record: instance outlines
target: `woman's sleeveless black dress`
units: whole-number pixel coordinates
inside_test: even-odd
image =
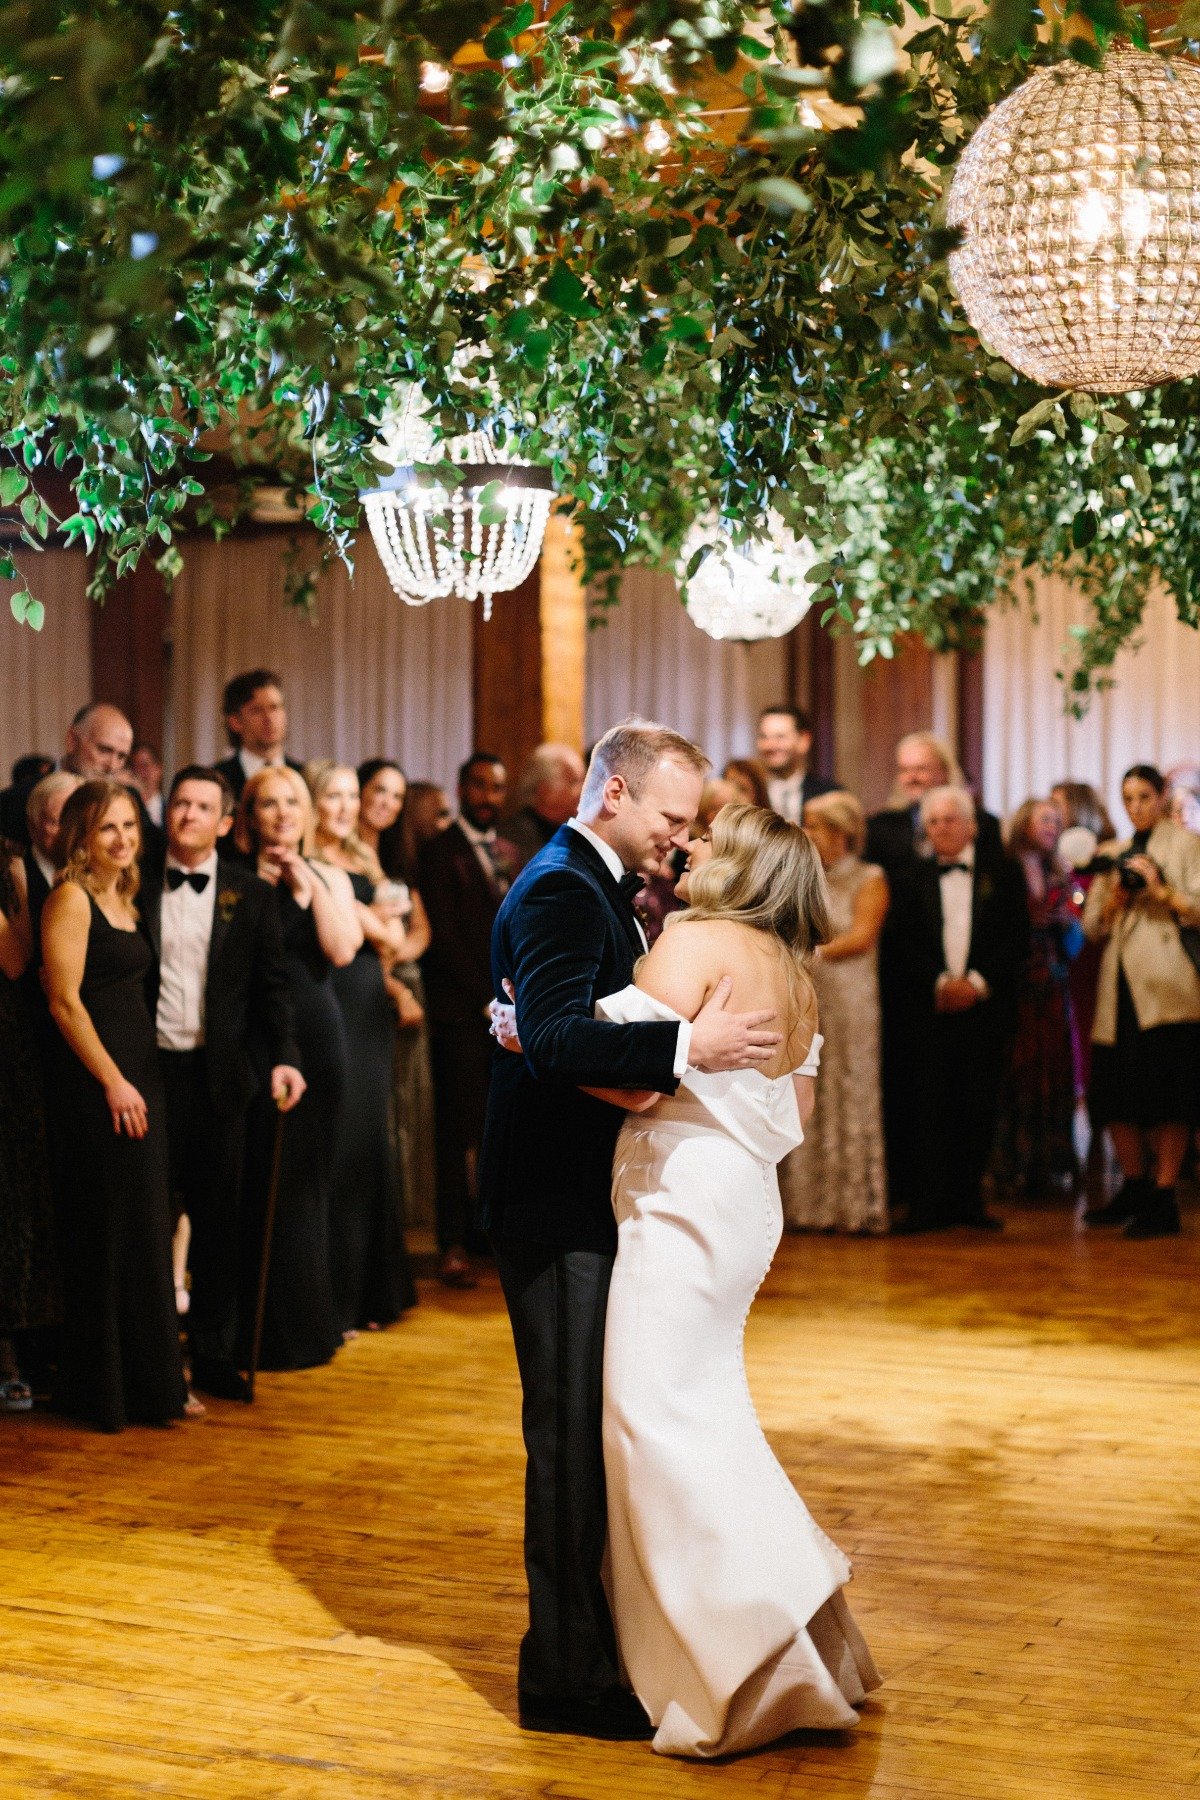
[[[417,1301],[402,1231],[394,1148],[390,1128],[390,1105],[396,1025],[379,958],[373,947],[364,942],[352,964],[333,971],[333,985],[345,1026],[351,1073],[334,1155],[331,1210],[331,1263],[339,1322],[343,1330],[390,1324]],[[370,905],[375,887],[367,875],[350,875],[357,901]]]
[[[150,1129],[140,1141],[115,1132],[102,1087],[63,1040],[58,1049],[59,1079],[55,1093],[64,1182],[65,1333],[59,1400],[64,1410],[113,1432],[133,1422],[158,1424],[182,1416],[185,1393],[172,1272],[165,1108],[154,1027],[144,990],[154,953],[141,933],[114,927],[89,895],[91,915],[81,999],[106,1050],[146,1102]]]
[[[282,884],[276,892],[306,1092],[296,1108],[282,1117],[282,1154],[267,1285],[260,1367],[275,1370],[309,1367],[328,1362],[342,1341],[331,1279],[329,1245],[330,1197],[334,1150],[341,1123],[347,1084],[347,1048],[341,1013],[332,987],[330,963],[321,949],[311,908],[301,908]],[[280,1120],[269,1092],[270,1052],[265,1040],[250,1045],[260,1085],[249,1116],[244,1197],[240,1361],[247,1367],[275,1136]]]

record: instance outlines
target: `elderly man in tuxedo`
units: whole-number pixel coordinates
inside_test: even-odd
[[[147,872],[141,896],[144,921],[159,958],[153,1009],[166,1095],[171,1188],[175,1202],[191,1221],[191,1290],[188,1326],[194,1385],[222,1398],[249,1398],[248,1387],[235,1365],[242,1261],[240,1198],[246,1114],[257,1085],[246,1045],[252,1021],[261,1024],[272,1052],[271,1093],[281,1112],[291,1109],[305,1093],[273,890],[245,867],[221,857],[218,845],[232,823],[231,791],[215,769],[192,764],[177,772],[167,799],[165,867]]]
[[[79,709],[67,727],[59,771],[75,775],[80,781],[110,776],[124,781],[134,738],[133,726],[122,710],[109,702],[93,700]],[[26,813],[28,801],[39,777],[20,783],[15,783],[0,794],[0,834],[25,848],[29,841]],[[143,845],[153,849],[160,839],[136,788],[131,782],[130,789],[138,808],[142,827]]]
[[[990,853],[978,842],[974,801],[965,788],[943,785],[929,790],[921,801],[920,824],[930,849],[900,899],[907,963],[905,999],[914,1066],[917,1187],[899,1231],[918,1232],[960,1225],[997,1231],[1003,1224],[984,1209],[981,1184],[993,1143],[1004,1055],[1014,1024],[1018,991],[1029,947],[1029,923],[1025,885],[1019,866],[1003,853]]]
[[[423,961],[435,1102],[436,1198],[440,1278],[449,1286],[473,1286],[468,1250],[482,1240],[476,1209],[478,1161],[487,1106],[492,1049],[488,1008],[493,997],[490,944],[493,922],[521,861],[515,847],[496,832],[508,792],[504,763],[489,751],[477,749],[458,772],[459,813],[448,827],[425,843],[419,857],[417,882],[429,919],[432,940]]]

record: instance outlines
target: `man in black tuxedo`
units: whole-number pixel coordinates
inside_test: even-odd
[[[802,824],[804,807],[810,800],[836,789],[837,783],[812,771],[808,766],[813,742],[812,720],[804,710],[786,702],[765,707],[759,715],[756,739],[756,757],[766,773],[769,802],[772,809],[795,824]]]
[[[76,775],[81,780],[101,778],[128,780],[126,772],[134,736],[132,724],[119,708],[105,701],[93,701],[80,708],[67,728],[63,755],[58,766],[60,771]],[[28,801],[39,777],[20,783],[15,782],[0,794],[0,835],[24,847],[30,843],[26,813]],[[151,820],[136,785],[129,781],[130,793],[137,807],[142,832],[143,854],[154,855],[161,846],[161,834]]]
[[[907,998],[908,951],[903,894],[927,861],[928,852],[919,819],[921,800],[933,788],[947,785],[966,788],[962,772],[949,745],[932,732],[910,732],[897,745],[893,796],[889,807],[870,817],[864,859],[883,868],[894,898],[880,938],[881,1078],[889,1199],[893,1212],[909,1206],[916,1197],[918,1176],[915,1122],[917,1105],[916,1062],[910,1031],[913,1014]],[[976,814],[979,851],[989,858],[1003,854],[999,823],[992,814],[980,811]]]
[[[223,693],[222,710],[228,737],[234,748],[230,755],[215,765],[231,790],[235,804],[239,801],[248,778],[260,768],[286,766],[302,773],[302,764],[286,756],[288,721],[280,676],[271,670],[260,668],[237,674],[227,682]]]
[[[990,854],[976,840],[975,804],[965,788],[945,786],[929,790],[921,803],[921,825],[930,849],[899,900],[907,959],[905,1004],[909,1012],[914,1071],[917,1189],[900,1231],[916,1232],[962,1225],[998,1231],[1002,1223],[984,1209],[981,1185],[994,1140],[1003,1062],[1015,1023],[1019,986],[1029,951],[1030,931],[1025,880],[1019,866],[1003,852]]]
[[[429,919],[432,941],[422,961],[435,1102],[436,1199],[440,1278],[451,1287],[474,1285],[467,1249],[480,1248],[477,1212],[478,1168],[492,1059],[488,1009],[493,995],[490,956],[492,924],[520,860],[515,848],[496,832],[508,793],[505,765],[489,751],[476,750],[458,772],[459,813],[451,824],[422,847],[416,881]]]
[[[252,872],[219,856],[218,844],[231,824],[231,794],[220,776],[212,769],[191,764],[176,774],[166,803],[166,867],[148,874],[141,895],[144,922],[159,958],[153,1006],[165,1090],[172,1193],[191,1223],[191,1292],[188,1328],[195,1386],[225,1398],[248,1398],[247,1386],[235,1365],[240,1269],[240,1194],[246,1113],[257,1086],[246,1044],[251,1021],[256,1015],[271,1047],[271,1093],[281,1112],[294,1107],[304,1092],[276,906],[271,889]]]
[[[593,753],[577,815],[519,875],[499,911],[491,941],[494,992],[515,992],[515,1033],[506,1007],[495,1008],[498,1039],[480,1170],[481,1199],[510,1316],[523,1390],[523,1431],[527,1454],[525,1545],[531,1620],[521,1646],[518,1683],[521,1723],[527,1728],[613,1738],[648,1737],[653,1729],[635,1698],[620,1683],[613,1630],[601,1579],[606,1527],[601,1419],[604,1312],[617,1241],[611,1205],[612,1156],[624,1113],[581,1089],[599,1085],[673,1093],[688,1065],[714,1070],[752,1067],[770,1058],[781,1039],[768,1013],[733,1015],[722,1010],[730,987],[725,982],[691,1025],[653,1022],[621,1025],[594,1019],[595,1000],[628,985],[646,941],[633,909],[633,894],[686,839],[699,804],[707,760],[693,744],[661,727],[632,722],[607,733]]]

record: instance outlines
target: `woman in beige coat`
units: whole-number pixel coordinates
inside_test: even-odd
[[[1108,1128],[1124,1175],[1124,1185],[1109,1205],[1088,1215],[1092,1223],[1124,1223],[1127,1237],[1173,1235],[1181,1229],[1175,1186],[1190,1134],[1200,1119],[1200,978],[1181,939],[1181,929],[1200,926],[1200,837],[1172,821],[1164,776],[1152,765],[1137,765],[1124,776],[1121,795],[1135,832],[1131,839],[1102,847],[1116,865],[1093,881],[1082,922],[1089,939],[1104,942],[1094,1025],[1090,1104],[1094,1129]]]

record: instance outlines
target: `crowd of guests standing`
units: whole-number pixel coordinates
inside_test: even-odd
[[[493,1050],[488,1023],[491,924],[513,876],[575,813],[586,765],[569,746],[541,745],[521,774],[511,807],[504,763],[480,749],[460,768],[455,801],[382,755],[355,766],[290,757],[282,683],[262,668],[232,678],[223,695],[230,756],[177,770],[163,793],[161,762],[115,706],[95,702],[70,722],[61,759],[22,758],[0,810],[0,1407],[24,1410],[44,1379],[67,1412],[107,1430],[204,1413],[202,1394],[249,1398],[248,1370],[322,1365],[359,1332],[393,1325],[416,1302],[404,1223],[434,1221],[441,1281],[468,1287],[486,1250],[475,1216],[476,1172]],[[733,799],[771,808],[806,828],[824,868],[833,933],[814,964],[826,1048],[808,1139],[780,1170],[786,1218],[793,1229],[873,1234],[1001,1225],[985,1203],[988,1181],[1029,1194],[1077,1189],[1078,1106],[1087,1098],[1096,1145],[1106,1129],[1125,1179],[1111,1200],[1095,1178],[1086,1219],[1150,1236],[1179,1230],[1176,1188],[1200,1109],[1200,842],[1157,769],[1130,769],[1121,790],[1134,834],[1118,841],[1095,790],[1070,782],[1018,809],[1006,828],[977,806],[948,747],[928,732],[901,741],[891,805],[868,819],[856,797],[810,771],[811,723],[797,708],[769,706],[759,720],[755,757],[731,760],[706,786],[697,833]],[[638,905],[652,939],[679,904],[671,875],[646,882]]]

